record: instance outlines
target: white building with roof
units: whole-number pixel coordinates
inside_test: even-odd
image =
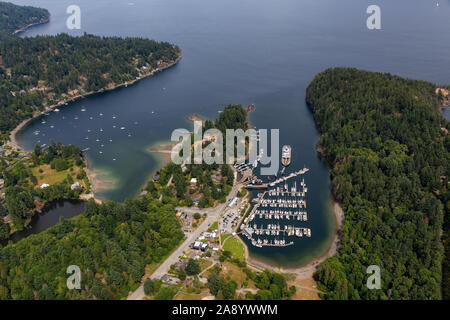
[[[78,181],[76,182],[73,184],[72,184],[70,188],[71,188],[71,190],[81,189],[82,187],[82,186]]]

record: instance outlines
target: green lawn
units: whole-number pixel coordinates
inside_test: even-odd
[[[227,238],[231,236],[231,234],[221,234],[221,242],[223,243]]]
[[[223,249],[232,253],[233,257],[239,259],[243,261],[245,260],[245,250],[243,245],[240,240],[234,237],[230,237],[230,238],[226,240],[223,246]]]
[[[208,232],[212,232],[214,230],[218,229],[218,223],[217,221],[215,222],[208,228]]]

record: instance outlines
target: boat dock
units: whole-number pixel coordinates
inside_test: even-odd
[[[272,187],[282,182],[285,182],[290,179],[297,176],[302,175],[309,171],[309,169],[308,168],[304,168],[302,169],[292,173],[287,176],[278,178],[278,179],[273,182],[269,183],[261,184],[250,184],[246,185],[246,188],[251,189],[267,189],[269,186]]]
[[[298,189],[296,180],[290,187],[286,180],[305,173],[310,169],[304,168],[278,180],[270,185],[263,185],[267,189],[257,194],[257,197],[251,200],[254,205],[248,216],[244,220],[240,228],[240,232],[248,238],[254,246],[259,247],[269,246],[274,247],[283,247],[293,245],[294,241],[289,241],[289,237],[304,238],[310,238],[312,233],[310,228],[293,225],[299,222],[304,223],[308,221],[308,215],[306,209],[306,195],[308,190],[303,178]],[[285,182],[277,187],[275,183]]]

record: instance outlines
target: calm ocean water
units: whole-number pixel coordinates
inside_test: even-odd
[[[258,249],[250,247],[252,255],[285,265],[305,263],[324,252],[328,246],[335,227],[329,207],[330,192],[327,168],[317,155],[315,148],[318,136],[311,113],[304,102],[306,87],[315,74],[329,67],[348,66],[374,71],[389,72],[403,76],[443,84],[450,82],[450,1],[420,0],[375,1],[355,0],[226,0],[129,0],[125,1],[103,0],[90,1],[40,0],[11,0],[17,4],[28,4],[49,9],[52,15],[51,22],[24,32],[23,37],[64,32],[75,35],[86,33],[110,36],[137,36],[175,43],[183,49],[183,59],[177,66],[133,86],[80,100],[33,122],[19,136],[20,144],[31,149],[35,143],[48,143],[49,139],[78,145],[89,150],[87,154],[91,166],[100,172],[113,188],[101,191],[99,195],[106,199],[120,200],[135,196],[148,178],[159,166],[161,160],[147,151],[148,147],[167,141],[175,128],[192,128],[185,118],[195,112],[213,119],[227,103],[256,104],[256,109],[251,115],[251,123],[258,128],[280,128],[280,144],[290,144],[293,148],[291,171],[305,165],[312,170],[304,177],[309,190],[307,195],[309,219],[307,224],[312,230],[313,238],[297,240],[295,247]],[[66,29],[66,8],[73,3],[79,5],[82,11],[82,28],[79,32]],[[378,4],[382,11],[382,30],[371,31],[366,28],[366,9],[369,4]]]

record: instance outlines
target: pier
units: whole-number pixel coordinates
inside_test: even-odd
[[[246,188],[251,189],[267,189],[269,186],[272,187],[279,183],[284,182],[292,178],[297,176],[302,175],[309,171],[309,169],[308,168],[304,168],[300,170],[299,170],[288,175],[289,176],[282,177],[274,181],[274,182],[262,184],[250,184],[246,185]]]
[[[308,215],[306,209],[306,195],[308,190],[303,178],[298,189],[296,180],[290,188],[286,181],[296,176],[306,173],[309,169],[305,168],[289,175],[281,178],[270,184],[259,185],[255,185],[255,188],[265,188],[264,192],[258,192],[257,197],[250,200],[255,204],[249,214],[244,220],[240,228],[240,232],[248,238],[254,246],[259,247],[269,246],[272,247],[285,247],[295,244],[288,237],[306,238],[310,238],[312,233],[310,228],[293,225],[299,222],[304,223],[308,221]],[[284,184],[276,186],[279,182],[285,182]],[[268,220],[266,225],[263,220]]]

